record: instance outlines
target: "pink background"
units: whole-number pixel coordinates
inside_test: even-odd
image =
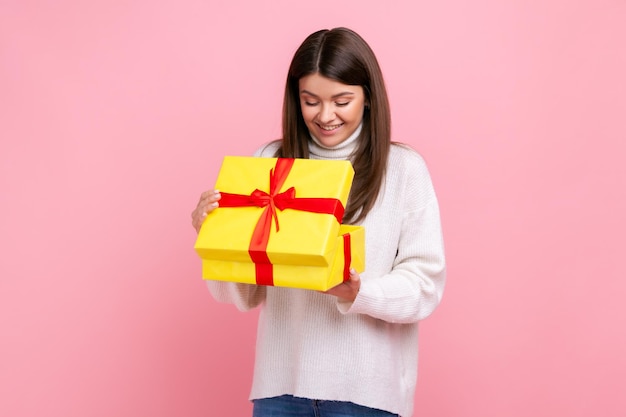
[[[416,413],[423,416],[626,416],[626,329],[624,248],[626,197],[626,4],[623,0],[351,1],[300,2],[59,0],[55,1],[0,0],[0,416],[246,416],[251,408],[247,399],[251,374],[256,315],[214,302],[202,281],[189,217],[201,191],[212,186],[221,158],[227,154],[249,155],[259,143],[279,136],[284,75],[294,50],[307,34],[322,27],[349,26],[362,34],[377,53],[387,81],[392,104],[394,139],[410,143],[426,157],[440,199],[449,265],[449,281],[442,306],[422,326]]]

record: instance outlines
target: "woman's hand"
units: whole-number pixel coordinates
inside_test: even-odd
[[[322,293],[336,296],[341,299],[353,302],[358,294],[360,288],[361,282],[360,276],[354,269],[350,269],[350,276],[348,280]]]
[[[209,213],[219,206],[218,202],[220,198],[220,194],[218,190],[210,190],[202,193],[199,201],[195,210],[191,213],[192,221],[192,225],[198,233],[208,213]]]

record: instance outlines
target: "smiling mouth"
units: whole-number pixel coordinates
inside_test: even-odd
[[[330,125],[318,125],[322,130],[327,131],[332,131],[337,129],[343,125],[343,122],[342,124]]]

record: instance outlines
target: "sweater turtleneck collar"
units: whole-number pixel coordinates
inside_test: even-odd
[[[325,146],[314,136],[310,134],[311,139],[309,142],[309,151],[312,159],[324,159],[345,160],[349,159],[355,149],[356,149],[358,142],[357,140],[362,130],[362,122],[351,135],[342,142],[332,147]]]

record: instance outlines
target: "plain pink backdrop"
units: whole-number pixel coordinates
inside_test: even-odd
[[[212,300],[202,280],[189,217],[201,191],[212,186],[221,158],[227,154],[249,155],[260,143],[279,136],[283,83],[291,54],[306,35],[320,28],[347,26],[359,31],[376,51],[385,74],[392,105],[394,139],[412,144],[427,159],[440,200],[450,276],[442,305],[422,326],[416,416],[626,416],[626,329],[624,248],[626,191],[626,4],[623,0],[471,1],[330,1],[302,2],[61,0],[57,1],[0,0],[0,415],[9,417],[140,416],[247,416],[251,409],[248,402],[257,312],[244,314]]]

